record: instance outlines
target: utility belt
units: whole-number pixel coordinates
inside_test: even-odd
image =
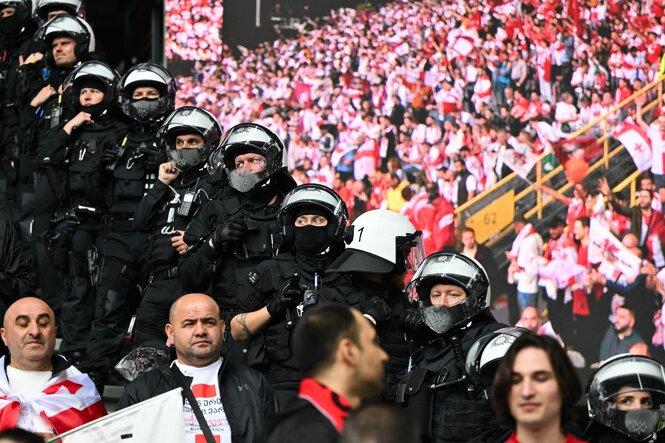
[[[96,208],[84,205],[79,204],[67,212],[66,216],[71,223],[78,224],[86,223],[87,224],[97,224],[101,223],[103,215],[102,211]]]
[[[175,267],[165,268],[159,269],[152,272],[149,277],[148,283],[151,284],[156,280],[164,280],[176,278],[178,277],[178,266],[173,266]]]

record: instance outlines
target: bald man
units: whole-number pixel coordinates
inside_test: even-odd
[[[55,315],[46,303],[37,298],[27,297],[18,300],[9,307],[4,317],[4,327],[0,328],[0,335],[11,353],[0,358],[0,431],[17,427],[33,432],[49,438],[106,415],[106,411],[100,396],[91,379],[71,365],[64,357],[54,354],[56,332]]]
[[[169,321],[165,329],[166,335],[175,348],[176,360],[169,365],[162,366],[146,373],[127,386],[119,403],[119,409],[132,405],[179,387],[190,390],[209,427],[212,434],[218,441],[238,441],[261,442],[266,440],[266,419],[274,413],[274,399],[272,390],[263,376],[255,370],[221,357],[225,327],[219,307],[213,299],[204,294],[187,294],[179,298],[172,304],[169,314]],[[187,442],[205,441],[204,434],[190,404],[187,399],[183,406]],[[186,387],[180,384],[179,379],[186,381]]]

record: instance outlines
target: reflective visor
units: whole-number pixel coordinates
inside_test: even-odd
[[[60,15],[55,17],[40,28],[35,34],[35,40],[38,41],[44,40],[52,36],[60,34],[75,36],[90,33],[78,19],[72,16]]]

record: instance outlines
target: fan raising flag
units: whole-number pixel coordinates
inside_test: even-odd
[[[649,138],[645,132],[637,125],[627,120],[618,126],[614,131],[614,137],[622,143],[633,159],[637,169],[641,172],[651,169],[652,163],[652,150]]]

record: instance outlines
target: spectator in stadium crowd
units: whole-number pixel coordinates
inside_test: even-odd
[[[538,272],[539,262],[538,258],[542,256],[543,244],[542,238],[535,230],[533,226],[523,215],[519,214],[515,218],[512,224],[517,235],[511,247],[510,251],[506,251],[506,256],[510,262],[508,273],[508,282],[517,284],[517,301],[520,312],[527,306],[536,306],[539,292],[538,281]]]
[[[185,429],[188,441],[201,440],[204,424],[200,423],[195,411],[198,407],[207,422],[211,435],[220,440],[265,441],[267,437],[267,418],[274,413],[274,401],[273,392],[265,378],[259,372],[221,356],[226,326],[220,309],[215,300],[204,294],[186,294],[175,301],[171,307],[166,332],[169,342],[175,347],[176,361],[152,370],[140,376],[126,387],[119,402],[118,409],[127,407],[179,387],[183,388]],[[217,407],[202,407],[210,403],[211,399]]]
[[[598,361],[602,362],[615,355],[629,352],[633,345],[644,342],[643,338],[634,330],[635,320],[635,316],[634,312],[629,305],[625,304],[621,306],[617,306],[614,312],[614,322],[608,328],[600,344],[600,348]]]
[[[34,432],[48,439],[106,415],[106,410],[101,398],[93,382],[87,375],[82,373],[63,357],[54,353],[56,334],[56,321],[54,313],[45,302],[33,297],[26,297],[17,301],[10,306],[4,317],[4,325],[0,331],[4,343],[9,349],[9,354],[0,358],[0,413],[1,431],[17,427]],[[63,386],[77,387],[75,389],[59,389]]]
[[[327,304],[308,311],[295,329],[294,350],[305,378],[301,381],[298,398],[294,399],[276,420],[277,424],[270,436],[269,442],[289,443],[315,440],[322,443],[337,442],[351,411],[359,407],[363,399],[381,392],[384,380],[384,366],[389,357],[379,345],[376,329],[358,310],[336,304]]]
[[[500,363],[492,387],[491,403],[497,418],[515,430],[506,443],[530,443],[545,442],[577,443],[583,441],[562,431],[563,427],[573,420],[574,406],[582,392],[576,372],[562,347],[552,337],[524,334],[517,338]]]

